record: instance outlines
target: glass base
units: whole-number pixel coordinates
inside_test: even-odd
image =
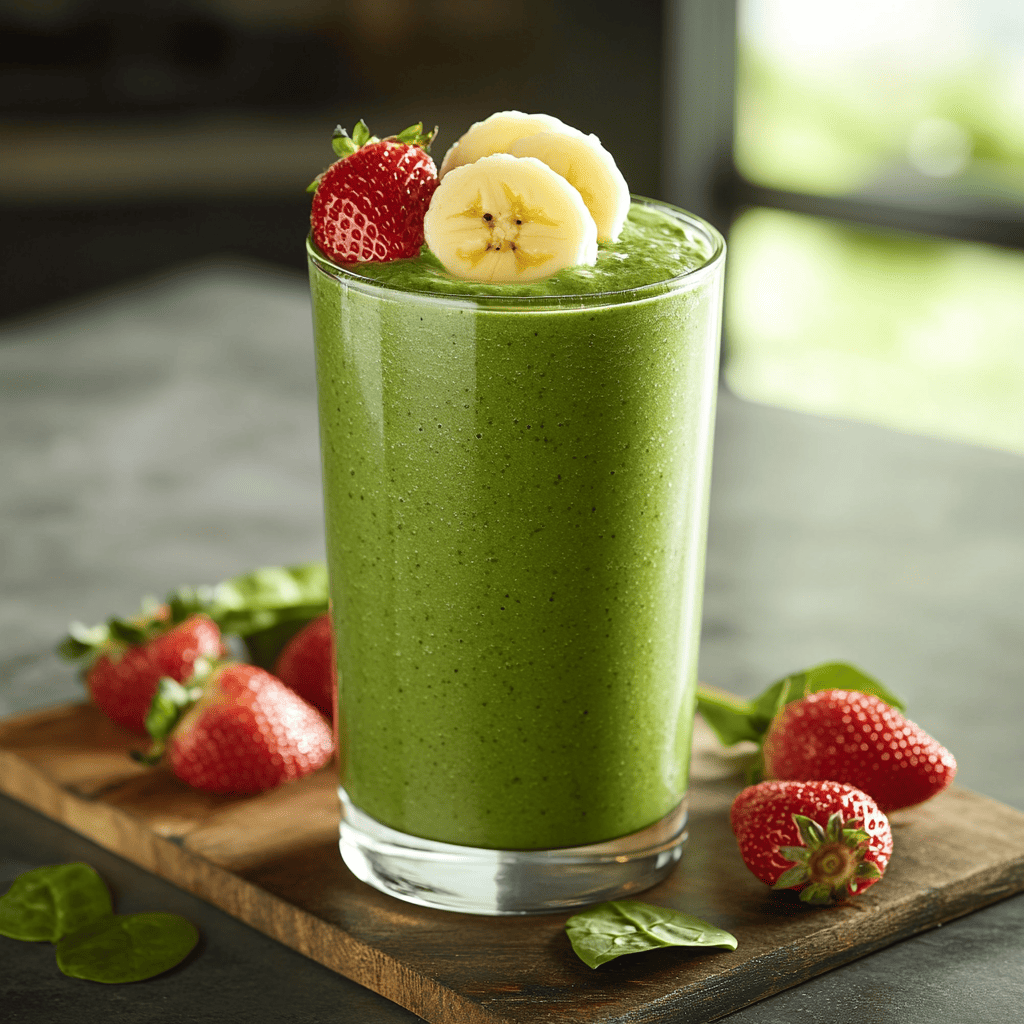
[[[354,806],[343,788],[339,788],[342,811],[339,845],[344,862],[357,878],[392,896],[415,904],[452,911],[489,915],[516,915],[555,912],[636,894],[662,880],[680,858],[686,836],[687,808],[686,799],[660,821],[638,832],[603,843],[569,848],[509,851],[460,846],[410,836],[383,825]]]

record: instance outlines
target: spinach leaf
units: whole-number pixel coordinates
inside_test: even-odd
[[[291,638],[318,615],[308,618],[298,618],[279,622],[272,627],[247,634],[244,638],[245,649],[247,653],[246,661],[272,672],[281,652]]]
[[[682,946],[735,949],[738,941],[731,934],[689,914],[636,901],[613,901],[598,905],[572,917],[566,922],[566,931],[576,953],[589,967],[594,968],[619,956],[665,947]]]
[[[842,662],[829,662],[790,675],[774,683],[750,702],[728,694],[698,687],[696,707],[724,746],[730,746],[742,740],[749,740],[760,744],[773,718],[784,705],[818,691],[832,689],[850,690],[874,695],[899,711],[905,711],[905,704],[880,682],[853,666]]]
[[[312,619],[325,612],[328,606],[328,581],[326,565],[322,562],[312,562],[290,567],[266,567],[222,582],[212,587],[182,587],[168,596],[173,622],[179,622],[198,612],[203,612],[213,618],[223,632],[244,637],[276,626],[280,623]]]
[[[47,941],[56,943],[64,936],[111,914],[112,906],[109,891],[99,875],[89,866],[83,863],[39,867],[19,876],[5,895],[0,900],[0,934],[24,941]]]
[[[197,944],[199,936],[194,924],[177,915],[159,912],[126,915],[110,915],[64,937],[56,946],[57,964],[63,973],[71,977],[111,984],[141,981],[165,972],[180,963]]]

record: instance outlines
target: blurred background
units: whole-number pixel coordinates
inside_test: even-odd
[[[863,0],[855,6],[811,0],[328,0],[0,0],[0,319],[27,317],[40,308],[210,256],[244,257],[302,270],[308,182],[331,161],[330,130],[364,117],[377,134],[391,134],[419,120],[440,125],[436,158],[473,122],[500,108],[548,112],[603,138],[635,192],[675,202],[708,216],[730,235],[724,379],[742,397],[816,413],[848,417],[1024,453],[1024,5],[1018,0]]]

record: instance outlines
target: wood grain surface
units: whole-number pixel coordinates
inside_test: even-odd
[[[562,930],[567,914],[519,918],[477,917],[423,909],[394,900],[357,881],[344,867],[337,850],[337,800],[332,769],[258,797],[217,797],[186,788],[162,768],[146,769],[132,762],[127,750],[140,743],[87,705],[73,705],[0,721],[0,789],[124,857],[178,884],[286,944],[437,1024],[559,1024],[584,1020],[609,1024],[706,1022],[918,932],[1024,890],[1024,814],[957,787],[922,806],[891,816],[896,847],[884,880],[849,905],[810,909],[790,894],[772,893],[745,870],[728,824],[728,806],[740,786],[736,756],[718,749],[704,728],[696,733],[689,841],[678,869],[643,899],[704,917],[738,936],[737,951],[664,950],[621,958],[592,971],[576,958]]]

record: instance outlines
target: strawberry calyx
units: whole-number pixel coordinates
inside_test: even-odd
[[[100,655],[117,656],[130,647],[141,646],[166,633],[173,625],[167,605],[162,605],[151,599],[146,599],[138,616],[131,619],[112,617],[105,622],[92,626],[87,626],[79,621],[69,623],[67,635],[57,644],[56,653],[68,661],[82,661],[86,670]]]
[[[792,815],[804,845],[779,847],[779,854],[794,864],[777,879],[772,888],[780,890],[805,886],[800,892],[800,900],[815,905],[823,905],[856,894],[862,880],[880,878],[882,873],[873,862],[864,859],[870,837],[862,827],[859,819],[844,820],[839,812],[832,812],[824,829],[812,818],[799,814]]]
[[[227,662],[215,661],[200,657],[194,663],[192,675],[182,684],[167,676],[161,677],[145,720],[145,728],[153,741],[147,752],[132,751],[131,756],[137,762],[148,765],[155,765],[162,758],[167,740],[185,714],[195,705],[205,692],[207,685],[217,668]]]
[[[383,139],[371,134],[364,120],[359,119],[350,136],[346,129],[339,125],[334,130],[332,138],[332,147],[338,159],[343,159],[351,155],[364,146],[383,141],[417,146],[429,153],[430,146],[438,131],[436,126],[431,131],[423,132],[423,122],[410,126],[396,135]],[[306,192],[314,192],[324,175],[320,174],[307,186]]]
[[[351,137],[346,129],[339,125],[335,128],[332,138],[332,147],[337,157],[342,158],[347,157],[363,146],[379,141],[379,137],[371,134],[364,120],[360,119],[354,128]]]

